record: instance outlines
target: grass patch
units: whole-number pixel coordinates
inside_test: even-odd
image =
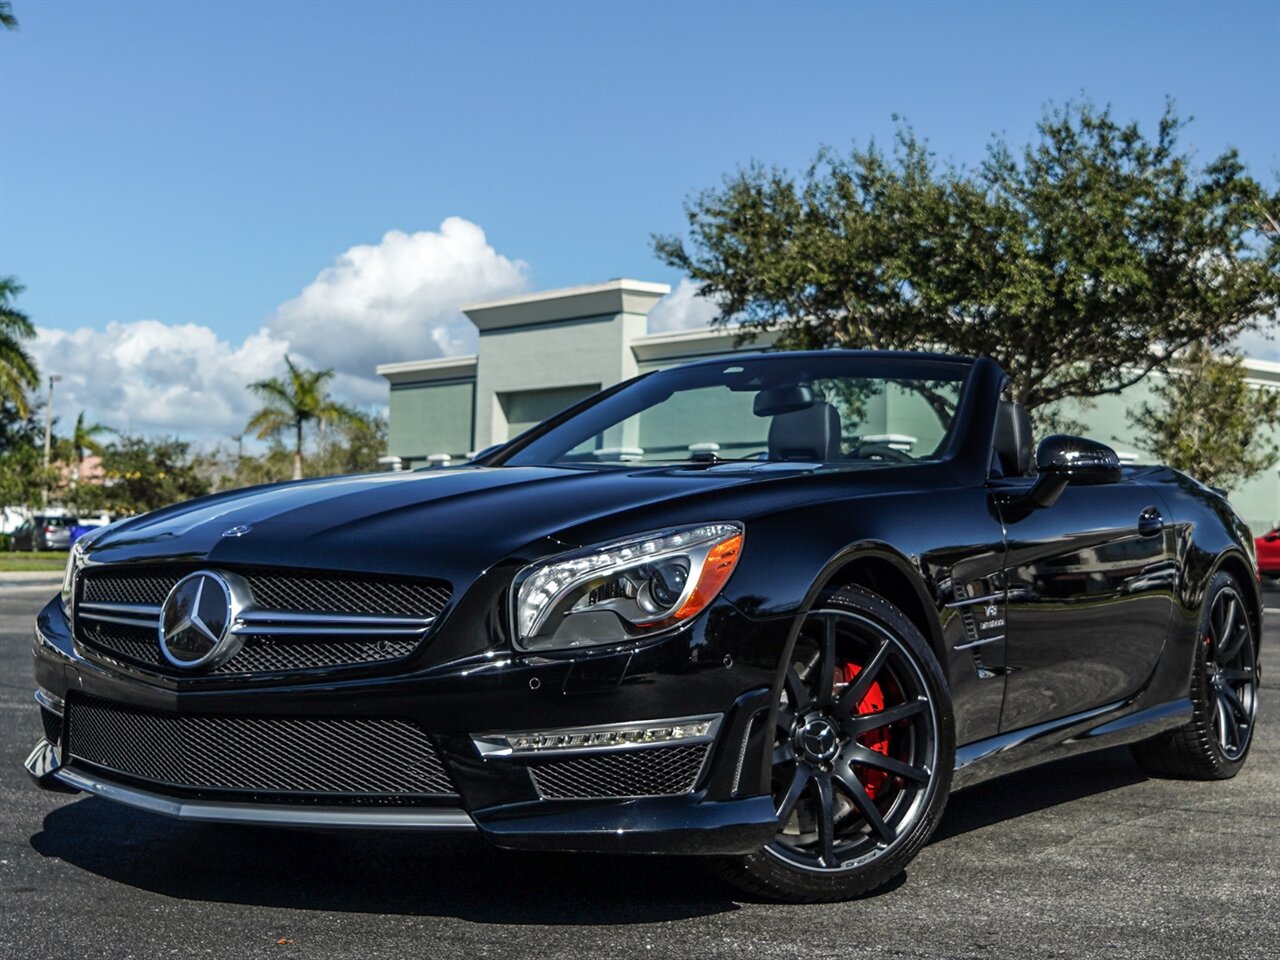
[[[67,562],[67,551],[9,552],[0,552],[0,573],[40,571],[58,572],[63,570]]]

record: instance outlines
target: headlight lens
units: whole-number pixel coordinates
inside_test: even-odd
[[[523,649],[564,648],[615,642],[651,634],[687,620],[703,610],[721,590],[738,562],[743,540],[743,526],[735,522],[719,522],[664,530],[563,555],[525,569],[517,578],[515,609],[516,644]]]

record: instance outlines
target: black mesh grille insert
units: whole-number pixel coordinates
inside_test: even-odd
[[[62,717],[42,706],[40,710],[41,720],[45,739],[56,745],[61,741],[63,722]]]
[[[69,756],[132,778],[164,786],[188,789],[311,796],[439,796],[455,794],[448,775],[428,736],[412,723],[393,719],[300,719],[169,715],[123,708],[95,700],[79,700],[68,703]]]
[[[617,798],[683,795],[693,790],[709,749],[709,744],[666,746],[571,757],[540,763],[530,768],[538,793],[545,799]]]

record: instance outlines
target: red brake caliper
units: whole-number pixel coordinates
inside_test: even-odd
[[[862,699],[855,708],[855,715],[867,714],[882,711],[886,706],[884,693],[879,681],[873,681]],[[856,768],[858,776],[871,799],[876,797],[877,792],[889,777],[887,772],[861,766]],[[889,752],[889,743],[890,731],[888,727],[881,727],[859,736],[858,741],[870,749],[887,756]],[[861,670],[859,664],[838,664],[836,682],[847,684],[852,682]]]

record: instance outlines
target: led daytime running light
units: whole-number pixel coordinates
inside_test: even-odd
[[[531,731],[480,735],[472,738],[482,755],[501,756],[621,749],[649,746],[705,742],[714,738],[721,719],[720,715],[681,719],[544,731]]]

